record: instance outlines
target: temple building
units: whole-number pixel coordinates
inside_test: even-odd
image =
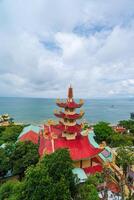
[[[0,126],[8,126],[14,123],[13,121],[14,119],[13,118],[8,115],[10,114],[4,114],[0,115]]]
[[[64,148],[68,149],[72,160],[74,164],[74,168],[73,172],[76,173],[81,180],[81,182],[85,181],[88,175],[98,172],[102,172],[106,168],[113,172],[119,181],[123,175],[121,170],[115,163],[115,154],[111,148],[107,146],[105,142],[98,144],[95,140],[95,134],[92,127],[91,127],[86,123],[82,122],[82,118],[85,112],[81,110],[77,112],[76,111],[80,109],[84,103],[81,99],[78,104],[73,97],[73,88],[70,86],[68,90],[67,100],[62,101],[58,99],[56,103],[59,108],[59,111],[54,111],[54,115],[59,119],[58,122],[53,120],[48,120],[44,125],[40,127],[31,125],[25,128],[17,139],[21,141],[29,140],[36,144],[38,144],[40,157],[44,156],[44,155],[53,153],[58,149]],[[119,192],[118,181],[112,179],[112,190]],[[114,190],[113,187],[113,182],[114,184]]]
[[[26,126],[21,133],[18,138],[19,141],[29,140],[34,143],[37,144],[39,143],[39,136],[41,133],[41,128],[37,126],[33,125],[29,125],[31,126]]]
[[[59,108],[59,111],[54,111],[54,115],[59,118],[58,123],[52,120],[48,120],[48,122],[41,127],[31,125],[24,128],[24,129],[18,138],[19,141],[29,140],[34,143],[39,145],[39,153],[41,157],[46,154],[50,154],[54,152],[58,149],[65,148],[69,150],[72,159],[74,164],[74,167],[79,168],[86,174],[89,174],[97,172],[101,172],[103,168],[103,164],[106,162],[112,161],[113,157],[111,151],[109,147],[107,147],[105,143],[98,145],[94,139],[95,135],[92,128],[87,125],[86,123],[82,122],[82,118],[84,114],[84,111],[80,110],[77,114],[76,110],[81,108],[84,102],[83,100],[80,100],[78,104],[73,97],[73,88],[70,86],[68,89],[67,99],[64,101],[57,99],[56,103]]]
[[[47,124],[44,125],[44,129],[42,134],[40,136],[39,154],[42,156],[46,154],[50,154],[57,150],[58,149],[63,148],[67,148],[69,151],[72,159],[76,168],[80,168],[87,174],[98,172],[102,172],[102,167],[103,159],[111,159],[111,153],[108,148],[107,150],[105,147],[107,145],[103,144],[99,145],[95,142],[92,128],[88,127],[80,120],[83,116],[84,115],[84,111],[80,110],[77,114],[76,110],[80,108],[84,104],[83,100],[80,100],[79,103],[75,102],[74,98],[73,97],[73,88],[70,86],[68,90],[68,95],[66,100],[62,101],[58,99],[56,102],[57,106],[60,108],[59,111],[54,111],[54,115],[59,119],[58,123],[53,122],[55,121],[49,120]],[[80,121],[79,123],[77,122]]]

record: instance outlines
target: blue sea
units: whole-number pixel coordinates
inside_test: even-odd
[[[56,105],[56,100],[54,99],[32,98],[24,98],[4,97],[0,97],[0,114],[7,113],[11,115],[13,117],[16,122],[29,123],[36,124],[40,124],[44,123],[47,119],[56,119],[53,114],[53,111],[58,108]],[[83,118],[84,119],[90,123],[95,123],[99,121],[105,121],[109,122],[113,124],[118,122],[119,120],[128,119],[130,118],[130,113],[134,111],[134,99],[88,99],[90,100],[85,100],[85,102],[82,108],[85,112],[85,114]]]

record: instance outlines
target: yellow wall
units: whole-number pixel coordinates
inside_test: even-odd
[[[73,163],[74,167],[79,168],[80,168],[80,161],[77,161]]]
[[[91,165],[91,160],[83,160],[82,163],[82,168],[90,167]]]
[[[74,162],[74,167],[81,168],[79,167],[85,168],[91,166],[91,163],[90,158],[89,160],[85,160],[79,161]],[[82,166],[81,167],[81,165],[82,165]]]

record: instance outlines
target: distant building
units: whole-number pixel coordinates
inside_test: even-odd
[[[133,112],[131,113],[130,114],[130,119],[134,120],[134,112]]]
[[[29,140],[36,144],[40,143],[39,142],[39,136],[41,132],[41,128],[37,126],[31,125],[26,127],[25,127],[21,133],[18,138],[19,141],[22,141]]]
[[[125,128],[122,126],[116,125],[118,126],[114,126],[112,127],[115,132],[120,133],[122,134],[126,132],[126,128]]]
[[[7,114],[4,114],[0,115],[0,126],[7,126],[11,124],[12,124],[14,119]]]

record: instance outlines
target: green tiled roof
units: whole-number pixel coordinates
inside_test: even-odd
[[[95,135],[94,131],[90,131],[88,135],[88,138],[90,142],[95,148],[99,148],[99,146],[97,142],[96,142],[94,138],[95,136]],[[107,162],[105,161],[110,161],[111,163],[112,159],[112,155],[111,150],[107,145],[105,148],[105,150],[106,150],[111,153],[110,154],[108,157],[106,157],[101,153],[99,153],[100,158],[104,161]]]
[[[30,131],[32,131],[38,134],[39,134],[39,133],[41,129],[39,126],[30,125],[26,127],[25,127],[21,133],[20,134],[18,138],[18,139],[25,134]]]
[[[75,168],[72,170],[73,174],[77,175],[80,183],[85,182],[87,178],[87,176],[83,169],[79,168]]]

